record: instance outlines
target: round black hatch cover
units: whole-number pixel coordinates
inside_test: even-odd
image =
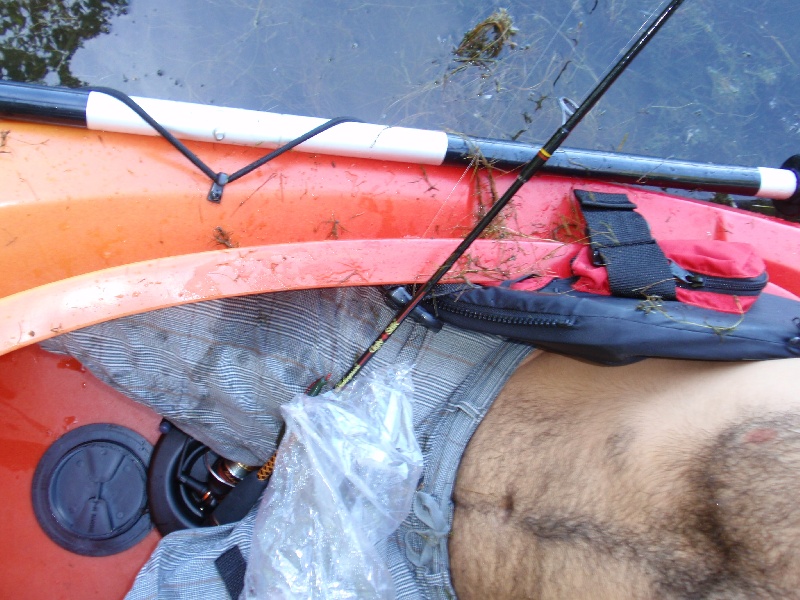
[[[32,496],[34,511],[42,528],[52,540],[64,548],[78,554],[90,556],[105,556],[123,551],[138,543],[150,530],[151,524],[147,506],[147,473],[152,447],[147,440],[132,430],[114,424],[91,424],[72,430],[57,440],[45,453],[38,465],[33,479]]]

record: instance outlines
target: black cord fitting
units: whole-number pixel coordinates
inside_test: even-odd
[[[229,176],[225,173],[220,172],[216,176],[213,182],[207,197],[208,200],[215,203],[220,203],[224,187],[229,181]]]

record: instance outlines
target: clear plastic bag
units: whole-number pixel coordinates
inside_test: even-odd
[[[422,455],[413,433],[412,416],[413,390],[407,368],[390,372],[381,372],[358,379],[341,393],[330,392],[317,397],[300,395],[282,408],[287,432],[279,450],[275,471],[261,502],[255,525],[243,596],[248,599],[301,598],[347,599],[352,598],[393,598],[395,594],[391,576],[375,545],[390,535],[407,516],[422,470]]]

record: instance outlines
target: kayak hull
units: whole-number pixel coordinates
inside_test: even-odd
[[[6,188],[0,203],[0,329],[0,354],[100,321],[172,305],[228,296],[303,288],[422,282],[428,278],[514,177],[513,173],[451,167],[435,167],[290,152],[226,187],[220,204],[206,200],[211,182],[162,139],[14,122],[1,124],[4,133],[0,169]],[[800,238],[796,225],[742,211],[635,188],[562,177],[544,176],[532,179],[449,274],[448,280],[494,281],[530,273],[565,273],[568,257],[562,246],[582,236],[582,222],[574,207],[573,190],[625,191],[649,222],[655,239],[716,239],[754,243],[766,262],[771,282],[790,290],[800,277]],[[216,169],[230,173],[260,156],[258,149],[195,142],[193,149]]]
[[[0,357],[0,413],[4,432],[0,438],[0,474],[4,482],[0,489],[0,500],[7,511],[3,529],[5,538],[10,545],[7,557],[0,566],[0,586],[4,596],[17,598],[96,599],[122,598],[130,588],[137,573],[154,549],[160,538],[154,529],[137,545],[121,553],[103,557],[80,556],[62,548],[49,539],[38,525],[31,503],[31,485],[36,467],[48,447],[66,432],[90,423],[115,423],[136,430],[153,444],[157,440],[160,417],[149,409],[132,401],[97,380],[75,360],[46,352],[37,346],[31,346]]]
[[[431,275],[516,175],[497,171],[380,162],[291,152],[226,187],[220,204],[206,200],[211,182],[161,139],[3,121],[0,172],[5,191],[0,199],[0,354],[0,406],[5,432],[0,440],[0,467],[5,483],[0,493],[13,518],[7,519],[7,538],[19,541],[0,569],[0,587],[13,597],[122,598],[159,539],[155,532],[124,553],[100,558],[81,557],[57,546],[39,529],[31,507],[30,490],[34,470],[45,450],[63,434],[87,423],[115,423],[135,429],[152,443],[158,438],[159,416],[102,384],[73,359],[47,354],[35,344],[53,336],[111,319],[170,306],[225,297],[305,288],[420,283]],[[795,225],[755,214],[642,189],[563,177],[534,177],[445,279],[490,282],[531,273],[567,275],[570,255],[565,244],[582,239],[583,224],[574,205],[574,189],[627,193],[648,221],[656,239],[715,239],[753,243],[766,262],[771,282],[800,295],[800,229]],[[190,146],[213,168],[230,173],[257,158],[263,150],[194,142]]]

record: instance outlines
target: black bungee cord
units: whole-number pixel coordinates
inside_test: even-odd
[[[123,103],[141,118],[174,147],[211,180],[212,185],[207,198],[210,202],[220,203],[224,186],[252,172],[277,157],[319,134],[337,125],[347,122],[364,122],[359,119],[351,117],[339,117],[331,119],[274,150],[257,160],[229,175],[223,172],[216,172],[203,161],[182,142],[159,123],[128,95],[116,89],[105,87],[87,87],[86,91],[101,93],[112,97]]]

